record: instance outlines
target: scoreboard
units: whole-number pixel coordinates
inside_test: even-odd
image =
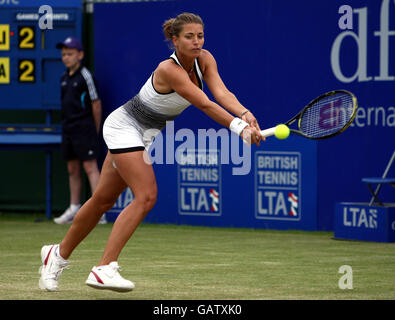
[[[56,43],[63,41],[66,37],[71,36],[81,39],[82,21],[82,0],[0,0],[0,109],[55,109],[60,108],[60,92],[59,79],[65,68],[61,60],[60,50],[56,49]]]

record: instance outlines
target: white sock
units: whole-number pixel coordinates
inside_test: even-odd
[[[62,263],[66,263],[69,261],[67,260],[62,257],[61,258],[60,251],[60,246],[57,246],[56,250],[55,251],[55,255],[60,259]]]
[[[77,213],[78,209],[79,210],[81,206],[80,204],[70,204],[70,208],[71,210],[74,214]]]

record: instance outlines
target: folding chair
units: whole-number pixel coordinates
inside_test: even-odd
[[[369,178],[362,178],[362,182],[366,183],[369,190],[372,195],[372,197],[370,201],[369,206],[373,205],[375,200],[380,206],[384,205],[380,199],[378,198],[378,194],[381,189],[382,185],[385,184],[392,185],[390,186],[395,187],[395,178],[387,178],[387,175],[395,159],[395,151],[394,151],[390,160],[381,178],[377,177]],[[377,186],[375,190],[374,191],[371,185],[372,184],[377,184]]]

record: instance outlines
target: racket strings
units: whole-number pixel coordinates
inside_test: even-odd
[[[303,114],[299,123],[299,129],[306,135],[313,138],[320,138],[331,135],[343,129],[349,122],[352,119],[354,111],[354,102],[351,95],[344,93],[337,93],[331,96],[327,96],[313,103]]]

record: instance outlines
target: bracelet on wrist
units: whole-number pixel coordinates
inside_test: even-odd
[[[247,110],[246,110],[242,112],[240,116],[241,119],[242,117],[242,116],[251,111]]]

